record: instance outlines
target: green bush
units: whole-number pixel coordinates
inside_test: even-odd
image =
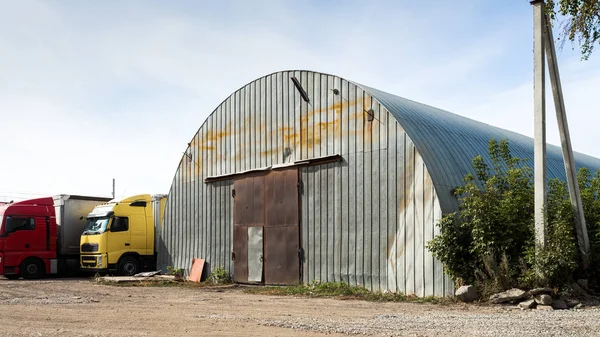
[[[428,243],[428,249],[444,264],[445,270],[458,284],[475,284],[484,295],[517,286],[527,287],[552,285],[559,286],[571,280],[578,266],[579,259],[574,229],[574,219],[566,183],[555,179],[549,181],[547,216],[547,244],[545,249],[536,253],[534,235],[534,191],[532,170],[524,160],[511,156],[508,140],[491,140],[488,145],[491,162],[487,162],[480,156],[473,158],[474,175],[466,175],[464,185],[454,189],[460,205],[458,212],[444,216],[439,223],[440,234]],[[587,168],[579,171],[579,180],[591,244],[591,261],[600,261],[600,171],[592,178]],[[597,274],[599,268],[593,264]]]
[[[547,197],[547,220],[546,224],[547,234],[547,241],[545,249],[536,252],[533,236],[531,242],[525,253],[525,258],[527,265],[532,267],[522,273],[521,278],[523,285],[531,287],[540,286],[560,286],[572,279],[572,276],[578,265],[577,245],[574,233],[574,219],[566,182],[554,179],[549,181],[549,189]]]
[[[209,276],[207,281],[213,284],[228,284],[232,282],[231,277],[228,271],[221,267],[215,267],[211,272]]]
[[[179,268],[175,268],[171,266],[167,266],[166,269],[167,274],[170,275],[176,276],[178,277],[182,277],[183,275],[183,270]]]
[[[580,190],[584,211],[590,244],[590,260],[591,264],[589,270],[591,274],[596,276],[597,280],[600,276],[600,170],[598,171],[592,176],[591,172],[586,168],[581,168],[578,173],[578,178]]]

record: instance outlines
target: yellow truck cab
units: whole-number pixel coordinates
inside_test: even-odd
[[[133,275],[143,270],[154,270],[156,266],[156,242],[159,237],[166,199],[166,195],[154,195],[145,194],[128,197],[118,201],[114,200],[97,206],[88,214],[86,226],[80,241],[80,266],[82,271],[99,272],[117,271],[117,273],[124,275]]]

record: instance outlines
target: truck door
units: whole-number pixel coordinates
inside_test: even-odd
[[[111,222],[107,240],[108,264],[116,264],[123,253],[130,251],[131,244],[131,240],[129,226],[129,217],[120,217],[114,216]]]
[[[145,216],[145,212],[140,214],[131,214],[130,219],[129,227],[131,241],[130,250],[136,252],[141,255],[148,255],[147,238],[147,231],[149,218],[148,220]],[[142,213],[145,209],[141,209]]]
[[[38,222],[34,216],[15,215],[15,216],[6,216],[6,232],[9,239],[5,241],[5,245],[4,250],[7,252],[13,252],[26,253],[36,251],[41,251],[46,250],[46,225],[43,223],[42,218],[38,218]]]

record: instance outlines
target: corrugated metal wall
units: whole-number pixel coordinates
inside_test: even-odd
[[[220,266],[234,273],[231,259],[233,215],[232,180],[205,184],[205,177],[234,173],[284,163],[336,154],[342,154],[342,162],[302,168],[301,225],[302,246],[305,252],[305,261],[302,267],[303,281],[342,281],[376,290],[387,290],[422,296],[450,294],[453,290],[452,282],[444,276],[441,263],[433,258],[424,246],[436,233],[435,223],[441,218],[441,210],[431,178],[420,155],[412,142],[392,115],[366,92],[352,83],[334,76],[310,72],[278,72],[256,80],[237,91],[220,105],[209,117],[190,143],[177,171],[168,199],[162,238],[164,245],[159,252],[159,267],[171,266],[189,269],[193,257],[205,258],[212,268]],[[298,79],[310,97],[310,103],[304,102],[290,79],[293,75]],[[369,123],[366,112],[373,108],[375,119]]]

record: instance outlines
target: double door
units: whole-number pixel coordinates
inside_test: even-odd
[[[258,283],[283,285],[299,283],[300,277],[299,199],[298,186],[298,173],[296,169],[270,171],[266,174],[247,175],[235,180],[234,185],[234,241],[232,257],[234,261],[234,281],[241,283]]]

